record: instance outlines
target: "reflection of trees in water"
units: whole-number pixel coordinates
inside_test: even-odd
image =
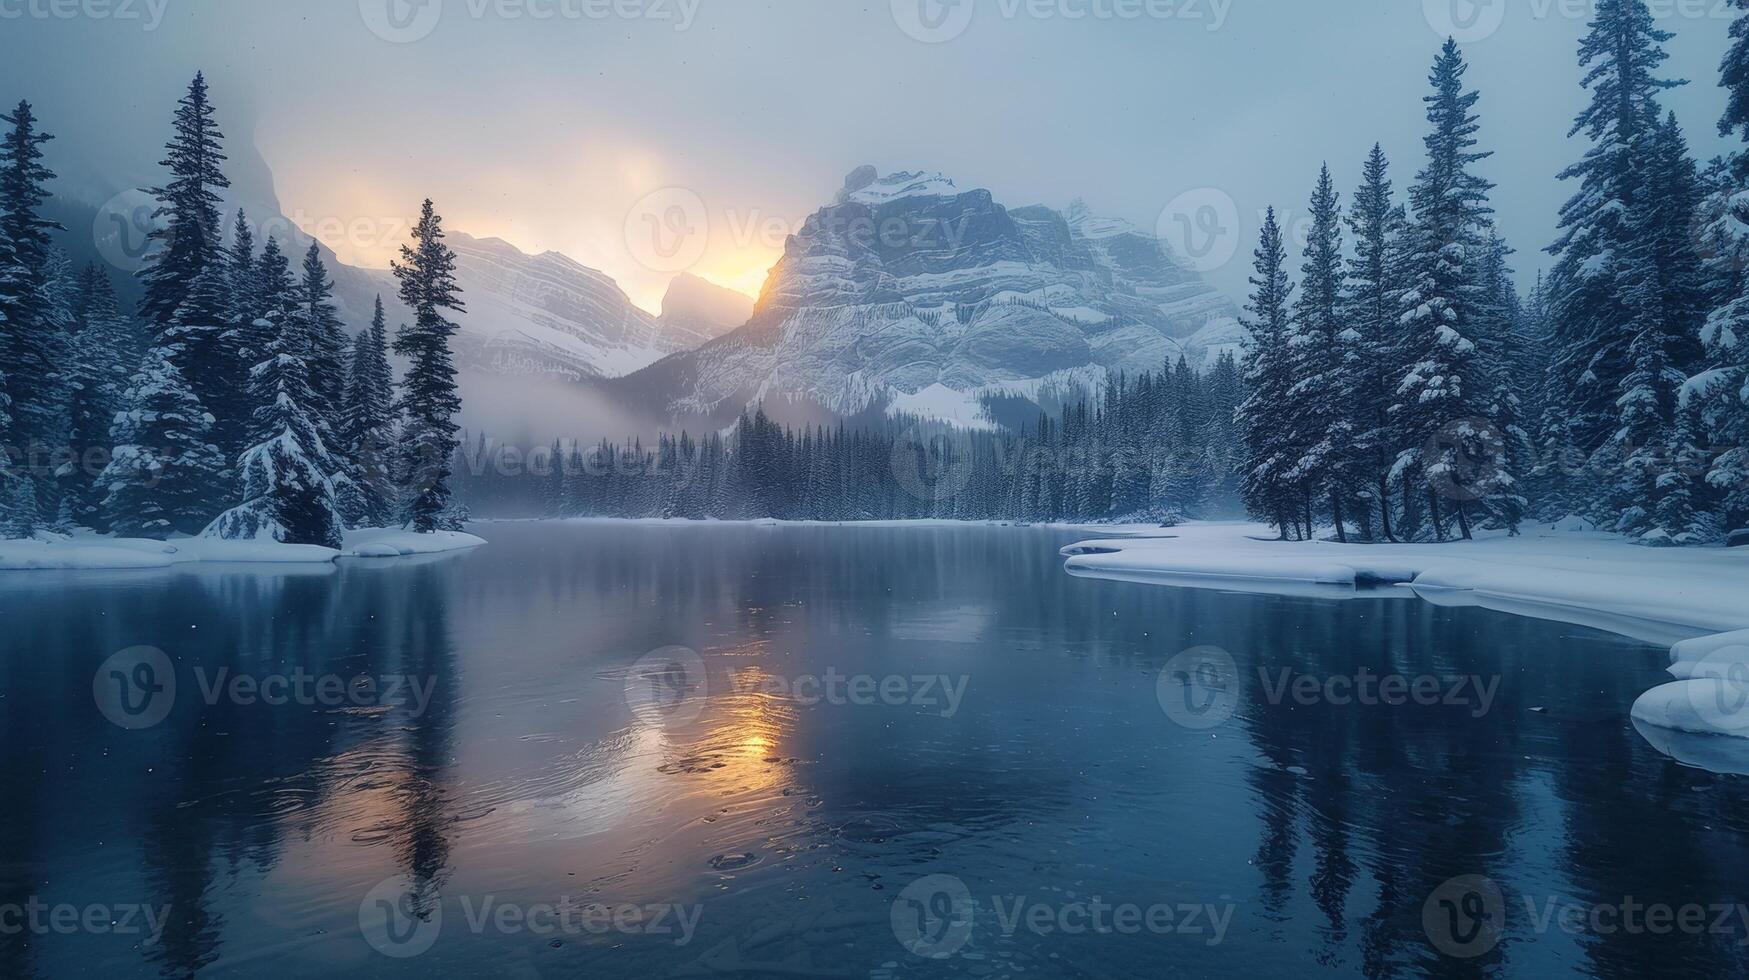
[[[0,902],[29,896],[47,874],[36,842],[42,828],[59,825],[62,841],[138,847],[141,885],[118,873],[58,900],[169,906],[160,943],[143,949],[165,975],[188,976],[219,959],[228,924],[220,912],[222,880],[247,872],[263,874],[278,863],[285,835],[312,836],[324,806],[345,799],[356,774],[335,759],[386,737],[406,738],[409,779],[404,860],[410,868],[434,875],[444,861],[442,796],[454,671],[445,604],[448,568],[432,565],[393,572],[326,568],[324,574],[196,569],[101,584],[103,616],[93,616],[89,590],[21,586],[7,595],[32,614],[4,624],[13,636],[0,656],[0,686],[8,702],[0,725],[12,746],[0,763],[9,800],[0,817],[11,873],[0,877]],[[438,678],[426,714],[411,720],[407,707],[379,713],[303,705],[241,704],[221,694],[209,705],[198,678],[290,676],[299,668],[311,675],[425,674]],[[162,648],[177,665],[177,706],[163,723],[138,733],[116,729],[91,706],[91,673],[109,653],[141,644]],[[22,944],[0,936],[0,975],[32,975]]]
[[[1251,777],[1260,827],[1258,863],[1263,907],[1286,918],[1316,910],[1322,918],[1320,959],[1333,965],[1342,959],[1348,922],[1360,924],[1358,971],[1370,977],[1416,972],[1463,977],[1514,963],[1512,938],[1531,928],[1523,894],[1540,903],[1550,896],[1549,873],[1570,880],[1578,901],[1618,903],[1626,896],[1669,903],[1731,901],[1744,864],[1721,860],[1720,838],[1708,825],[1745,828],[1743,787],[1721,781],[1707,797],[1691,791],[1696,778],[1654,757],[1631,730],[1624,713],[1639,688],[1621,660],[1643,655],[1634,647],[1564,626],[1476,610],[1448,611],[1413,601],[1357,600],[1331,607],[1286,599],[1254,599],[1248,634],[1236,648],[1246,693],[1238,715],[1253,745],[1275,766]],[[1352,706],[1268,704],[1255,670],[1351,677],[1363,664],[1377,674],[1501,676],[1492,709],[1479,720],[1461,706]],[[1509,940],[1474,964],[1437,957],[1422,929],[1421,904],[1442,882],[1464,874],[1494,878],[1506,894]],[[1736,938],[1616,936],[1578,939],[1596,976],[1643,976],[1673,965],[1724,976],[1744,968]],[[1538,742],[1559,741],[1562,759],[1554,765],[1528,763]],[[1295,848],[1312,847],[1311,875],[1295,881]],[[1672,868],[1719,870],[1701,880],[1671,875]],[[1571,942],[1558,928],[1539,941]],[[1686,831],[1648,835],[1652,826]],[[1280,770],[1303,766],[1305,779]]]

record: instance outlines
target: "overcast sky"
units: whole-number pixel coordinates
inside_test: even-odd
[[[654,307],[675,267],[698,250],[652,250],[645,241],[680,208],[704,214],[709,236],[692,272],[754,294],[789,228],[827,200],[856,165],[945,171],[963,187],[988,186],[1005,205],[1065,205],[1074,198],[1145,227],[1179,227],[1171,211],[1187,211],[1201,228],[1226,228],[1225,201],[1232,200],[1240,235],[1201,258],[1215,284],[1242,296],[1258,213],[1267,203],[1301,214],[1320,161],[1329,160],[1347,199],[1370,144],[1383,141],[1404,190],[1420,157],[1426,72],[1445,30],[1464,30],[1497,191],[1495,201],[1525,282],[1541,267],[1565,188],[1554,176],[1584,149],[1565,134],[1584,97],[1573,54],[1590,8],[1568,0],[974,0],[700,0],[4,0],[0,0],[0,99],[30,98],[57,140],[48,162],[79,189],[153,173],[174,101],[196,68],[206,70],[231,141],[253,139],[276,176],[280,202],[353,262],[383,266],[420,197],[432,196],[451,226],[534,250],[555,249],[615,276],[640,303]],[[1720,0],[1658,0],[1661,24],[1677,33],[1668,70],[1693,82],[1668,97],[1701,156],[1719,152],[1717,63],[1728,41]]]

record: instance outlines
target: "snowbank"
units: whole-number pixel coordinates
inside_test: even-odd
[[[444,553],[472,549],[487,544],[485,540],[472,534],[444,531],[423,534],[397,529],[361,529],[345,533],[341,557],[376,558],[393,558]]]
[[[1270,540],[1267,527],[1245,524],[1194,524],[1172,529],[1171,536],[1086,541],[1062,549],[1070,574],[1192,587],[1326,596],[1408,594],[1442,605],[1476,605],[1511,613],[1590,626],[1652,642],[1673,644],[1671,673],[1678,680],[1645,693],[1632,708],[1631,718],[1652,744],[1675,759],[1721,772],[1749,771],[1749,744],[1720,744],[1719,735],[1749,736],[1749,552],[1723,549],[1651,550],[1571,519],[1554,528],[1534,528],[1518,539],[1496,534],[1477,541],[1439,545],[1342,545],[1331,542],[1293,543]],[[1407,588],[1361,593],[1358,586],[1396,583]]]
[[[1275,542],[1263,525],[1238,524],[1190,524],[1170,530],[1171,536],[1086,541],[1063,549],[1071,574],[1142,581],[1172,579],[1175,583],[1220,588],[1244,588],[1243,582],[1296,582],[1347,587],[1405,584],[1423,598],[1445,605],[1478,605],[1503,611],[1589,625],[1665,645],[1702,634],[1749,628],[1749,553],[1723,549],[1646,549],[1613,534],[1533,528],[1517,539],[1493,534],[1476,541],[1435,545],[1344,545],[1331,542]]]
[[[346,533],[343,550],[307,545],[293,545],[261,540],[225,540],[213,538],[180,538],[170,541],[111,537],[89,534],[71,536],[44,534],[29,540],[0,540],[0,570],[79,570],[164,568],[187,563],[305,565],[328,564],[342,557],[394,558],[445,553],[479,547],[487,542],[477,536],[458,532],[443,532],[427,535],[392,529],[364,529]]]

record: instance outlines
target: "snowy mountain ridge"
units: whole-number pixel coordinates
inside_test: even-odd
[[[1039,205],[1006,209],[985,189],[962,191],[945,175],[911,171],[882,177],[871,166],[853,170],[833,200],[809,218],[772,270],[749,324],[694,351],[679,353],[624,381],[655,393],[658,413],[675,421],[701,417],[716,425],[753,403],[810,404],[839,417],[881,408],[972,426],[992,424],[981,403],[993,396],[1034,400],[1048,378],[1101,379],[1107,370],[1141,371],[1184,356],[1200,367],[1245,339],[1235,305],[1176,259],[1160,241],[1122,221],[1099,217],[1078,201],[1063,212]]]

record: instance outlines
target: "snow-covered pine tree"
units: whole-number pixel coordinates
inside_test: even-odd
[[[1494,455],[1484,463],[1498,472],[1489,495],[1479,501],[1495,524],[1516,537],[1528,506],[1520,475],[1526,472],[1534,451],[1532,438],[1522,422],[1526,418],[1521,392],[1526,389],[1521,346],[1522,305],[1512,281],[1513,272],[1507,261],[1513,251],[1491,226],[1478,259],[1476,328],[1474,332],[1486,385],[1481,417],[1490,420],[1487,449]]]
[[[1354,415],[1354,384],[1348,373],[1351,363],[1345,351],[1340,311],[1344,291],[1343,254],[1339,197],[1327,164],[1322,167],[1309,207],[1311,225],[1303,255],[1302,274],[1289,344],[1295,382],[1288,395],[1292,408],[1283,421],[1291,428],[1290,440],[1298,454],[1289,479],[1299,487],[1305,522],[1311,527],[1316,506],[1327,503],[1339,541],[1347,541],[1348,499],[1354,494],[1352,449],[1358,427]]]
[[[1680,456],[1690,456],[1695,447],[1679,445],[1678,410],[1688,374],[1698,360],[1702,294],[1701,264],[1692,243],[1697,194],[1695,170],[1673,115],[1642,142],[1649,154],[1635,164],[1639,181],[1627,216],[1634,238],[1623,250],[1617,273],[1624,309],[1630,313],[1629,374],[1621,380],[1617,426],[1608,443],[1609,458],[1618,467],[1606,498],[1610,512],[1619,515],[1617,528],[1650,544],[1691,543],[1703,535],[1697,480],[1672,462]]]
[[[264,359],[249,372],[254,401],[258,406],[250,426],[251,445],[238,460],[242,503],[220,515],[205,529],[204,536],[235,540],[264,540],[338,548],[341,544],[344,521],[338,511],[331,476],[337,468],[325,441],[325,426],[311,405],[317,400],[309,375],[307,356],[312,347],[305,316],[293,315],[271,319],[274,328]]]
[[[1479,346],[1469,334],[1477,327],[1478,294],[1475,261],[1480,249],[1479,234],[1488,219],[1487,195],[1493,185],[1471,171],[1471,166],[1492,154],[1475,150],[1479,125],[1473,111],[1480,95],[1463,87],[1467,66],[1455,42],[1448,39],[1429,76],[1434,93],[1424,98],[1431,130],[1425,140],[1429,160],[1410,191],[1414,220],[1409,232],[1408,269],[1401,303],[1400,340],[1406,372],[1396,390],[1394,416],[1403,433],[1397,472],[1414,477],[1425,490],[1436,537],[1446,537],[1442,501],[1453,503],[1462,537],[1471,538],[1470,503],[1490,497],[1513,480],[1494,448],[1499,440],[1492,421],[1481,415],[1487,405],[1487,382]]]
[[[250,364],[243,350],[245,338],[232,329],[229,273],[223,248],[218,190],[230,185],[219,167],[225,159],[203,75],[197,74],[174,114],[174,131],[161,165],[169,169],[170,181],[150,191],[158,201],[146,264],[138,275],[144,290],[140,309],[149,329],[157,334],[156,344],[172,359],[202,404],[216,419],[212,437],[230,462],[243,447],[251,407],[243,379]]]
[[[1715,194],[1713,223],[1709,228],[1718,301],[1701,331],[1705,359],[1704,368],[1688,381],[1684,394],[1698,411],[1705,438],[1716,453],[1706,477],[1726,529],[1749,527],[1749,275],[1744,274],[1749,254],[1749,149],[1733,152]],[[1732,43],[1721,64],[1721,85],[1727,90],[1727,108],[1719,123],[1720,135],[1737,135],[1749,143],[1749,14],[1740,14],[1730,27]],[[1740,11],[1749,11],[1749,0],[1731,0]]]
[[[112,458],[100,478],[105,490],[104,512],[111,530],[123,536],[160,537],[175,533],[197,534],[210,518],[212,488],[222,482],[226,464],[217,446],[210,441],[211,418],[163,348],[150,347],[131,380],[111,430]]]
[[[333,287],[317,244],[312,242],[303,258],[302,275],[296,292],[300,313],[305,319],[304,331],[309,339],[310,349],[308,356],[311,386],[316,398],[314,406],[335,433],[344,429],[347,340],[343,324],[332,301]]]
[[[393,462],[396,443],[392,374],[387,358],[386,322],[381,297],[377,298],[370,328],[360,332],[354,342],[352,362],[348,376],[341,446],[352,467],[352,480],[345,487],[337,487],[343,516],[353,527],[384,527],[394,522],[397,510],[393,474]],[[555,469],[563,470],[555,460]]]
[[[1255,256],[1248,324],[1251,337],[1247,352],[1245,380],[1250,394],[1237,413],[1248,451],[1242,482],[1242,495],[1248,509],[1255,518],[1272,523],[1285,541],[1291,525],[1297,528],[1295,490],[1290,478],[1297,457],[1286,439],[1285,413],[1292,411],[1289,399],[1294,382],[1289,348],[1290,320],[1289,304],[1293,289],[1286,270],[1287,257],[1281,231],[1274,209],[1268,209]]]
[[[111,429],[129,378],[138,366],[140,357],[133,345],[134,332],[127,318],[120,311],[109,275],[95,264],[88,264],[80,275],[73,310],[73,341],[67,370],[71,389],[68,415],[70,458],[63,480],[63,489],[73,523],[101,531],[108,530],[104,506],[105,488],[92,468],[102,463],[109,452]]]
[[[1388,162],[1381,145],[1375,144],[1364,166],[1364,177],[1352,200],[1348,222],[1355,243],[1348,270],[1348,286],[1343,305],[1343,323],[1357,335],[1345,347],[1345,351],[1360,360],[1346,372],[1352,388],[1350,405],[1356,429],[1349,456],[1357,493],[1364,490],[1379,518],[1379,532],[1385,540],[1396,541],[1392,514],[1393,484],[1390,473],[1398,450],[1399,439],[1389,409],[1402,372],[1397,360],[1396,328],[1401,287],[1397,257],[1406,219],[1400,206],[1394,202]]]
[[[1564,410],[1560,436],[1573,441],[1579,454],[1589,456],[1611,439],[1617,430],[1622,383],[1633,367],[1632,346],[1636,313],[1626,305],[1631,274],[1626,258],[1635,238],[1632,213],[1642,182],[1638,164],[1652,157],[1651,142],[1659,125],[1658,93],[1683,83],[1658,77],[1658,68],[1668,56],[1661,46],[1674,35],[1658,29],[1643,0],[1598,0],[1589,29],[1579,48],[1579,66],[1587,71],[1581,83],[1592,96],[1568,135],[1584,134],[1591,144],[1581,160],[1561,173],[1561,179],[1580,181],[1580,189],[1561,209],[1561,234],[1549,250],[1558,260],[1550,275],[1551,320],[1557,355],[1553,368],[1559,380]]]
[[[55,137],[39,130],[31,104],[21,100],[10,113],[0,113],[0,120],[7,124],[0,147],[0,376],[5,376],[10,404],[12,448],[20,454],[12,478],[30,484],[32,504],[27,508],[21,495],[17,524],[35,523],[39,509],[52,507],[56,497],[52,481],[26,462],[54,440],[61,418],[66,387],[56,365],[64,346],[66,325],[54,299],[50,232],[62,228],[40,212],[49,195],[46,184],[56,176],[42,162],[42,146]],[[39,516],[53,518],[51,510]]]
[[[403,303],[413,312],[413,324],[403,324],[394,341],[394,351],[408,358],[409,366],[402,383],[400,407],[404,421],[403,440],[405,451],[403,493],[409,523],[422,534],[440,530],[449,522],[451,460],[457,445],[455,416],[461,408],[449,342],[458,325],[445,317],[445,311],[466,312],[454,277],[455,255],[443,242],[442,221],[427,198],[414,233],[414,244],[402,247],[402,260],[393,265]]]
[[[203,73],[196,75],[174,113],[174,134],[166,147],[168,156],[160,163],[170,171],[170,181],[150,191],[160,204],[152,217],[163,222],[149,234],[156,247],[149,250],[146,267],[138,274],[145,290],[140,314],[159,330],[166,328],[196,278],[204,269],[220,260],[221,240],[218,189],[230,186],[220,167],[225,157]]]
[[[0,372],[0,540],[26,538],[34,533],[38,519],[33,487],[21,471],[11,449],[14,444],[14,425],[10,410],[10,399],[6,392],[4,375]]]
[[[259,323],[264,316],[261,271],[254,248],[254,236],[243,211],[239,209],[234,220],[231,243],[224,257],[229,305],[226,319],[227,327],[226,340],[238,363],[241,377],[245,369],[263,359],[268,343],[268,336]],[[256,406],[247,400],[249,387],[245,380],[238,385],[243,402],[239,417],[245,427]]]

